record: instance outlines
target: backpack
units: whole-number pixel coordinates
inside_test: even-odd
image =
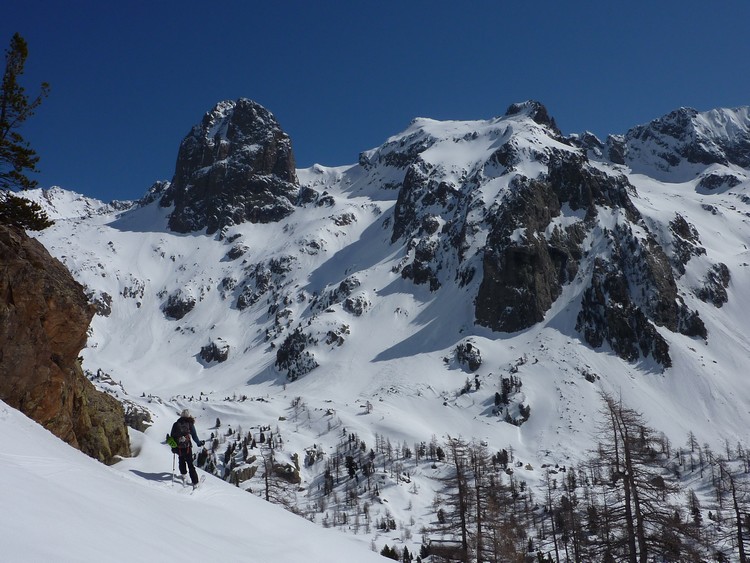
[[[190,439],[190,420],[183,418],[179,418],[173,425],[170,437],[174,443],[172,446],[168,438],[167,443],[173,448],[177,447],[182,448],[189,448],[191,444]]]

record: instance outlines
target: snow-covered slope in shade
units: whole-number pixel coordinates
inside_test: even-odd
[[[0,428],[4,444],[0,453],[0,506],[1,560],[10,563],[39,561],[114,562],[147,561],[174,562],[222,561],[277,562],[383,561],[365,542],[334,530],[326,530],[209,475],[197,491],[172,483],[171,454],[164,447],[137,433],[132,434],[138,456],[112,467],[106,467],[65,444],[19,412],[0,402]]]

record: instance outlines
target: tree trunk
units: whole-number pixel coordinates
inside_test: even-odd
[[[729,481],[732,498],[733,508],[736,520],[736,535],[739,551],[739,559],[740,563],[747,563],[747,560],[743,541],[742,524],[742,517],[737,497],[737,493],[733,476],[725,469],[721,463],[719,463],[720,471],[727,475]]]
[[[630,563],[638,563],[634,520],[632,507],[631,490],[631,484],[629,478],[625,475],[622,476],[624,485],[625,503],[625,513],[627,540],[629,555],[628,559]]]

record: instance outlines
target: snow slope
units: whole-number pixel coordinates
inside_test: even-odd
[[[59,561],[93,562],[98,561],[148,561],[179,562],[224,560],[257,562],[280,561],[383,561],[379,555],[371,552],[363,542],[334,530],[326,530],[209,475],[197,491],[172,482],[170,450],[136,433],[133,440],[138,456],[111,467],[106,467],[63,443],[40,426],[0,401],[0,427],[3,437],[3,448],[0,454],[0,503],[3,507],[0,516],[1,559],[6,562]]]

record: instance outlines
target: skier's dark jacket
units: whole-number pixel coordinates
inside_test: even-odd
[[[170,435],[176,440],[179,448],[191,449],[190,436],[199,447],[202,444],[198,437],[194,424],[195,420],[191,417],[187,417],[181,416],[173,425]]]

